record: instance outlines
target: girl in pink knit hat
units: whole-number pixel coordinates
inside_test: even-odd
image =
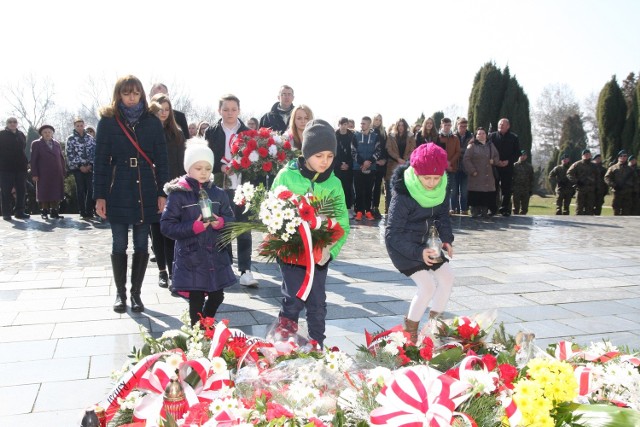
[[[454,238],[450,221],[448,201],[446,197],[447,180],[446,171],[448,164],[446,151],[431,142],[420,146],[412,153],[409,164],[402,165],[395,170],[392,179],[392,195],[385,233],[386,248],[393,264],[399,271],[412,279],[417,287],[416,294],[411,301],[409,310],[404,320],[404,328],[411,336],[412,342],[417,343],[419,323],[426,311],[430,307],[429,315],[431,330],[435,327],[437,318],[441,316],[449,299],[453,285],[454,277],[447,256],[451,258],[453,254],[452,245]],[[442,242],[442,247],[440,251],[428,248],[426,236],[431,226],[435,226]]]

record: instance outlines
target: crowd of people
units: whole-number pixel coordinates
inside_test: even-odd
[[[174,109],[166,85],[156,82],[147,96],[140,80],[130,75],[117,80],[110,104],[101,109],[97,129],[86,127],[83,118],[74,118],[74,131],[63,146],[54,138],[55,128],[46,124],[37,129],[40,137],[31,143],[31,159],[26,159],[26,139],[12,116],[0,134],[0,175],[3,220],[29,219],[24,200],[29,171],[42,219],[60,219],[59,205],[64,196],[64,180],[67,173],[74,176],[79,214],[83,220],[108,219],[112,234],[111,262],[116,289],[115,312],[126,312],[129,230],[133,240],[130,295],[132,312],[145,311],[140,295],[149,259],[149,236],[159,271],[158,285],[178,295],[188,295],[191,320],[195,324],[201,314],[212,318],[224,299],[223,289],[235,283],[232,245],[219,250],[215,244],[225,223],[248,220],[244,207],[233,203],[236,188],[248,180],[232,168],[231,145],[236,135],[249,129],[268,128],[283,135],[299,156],[284,168],[250,183],[269,185],[285,184],[298,195],[328,189],[341,203],[340,222],[346,234],[317,267],[313,294],[305,302],[294,297],[305,275],[301,266],[281,261],[283,299],[278,328],[295,333],[300,312],[306,308],[310,337],[322,345],[326,312],[324,285],[328,263],[337,256],[349,230],[349,214],[356,222],[386,219],[385,242],[394,265],[416,283],[417,291],[405,320],[405,329],[415,338],[419,320],[431,305],[430,318],[437,318],[447,305],[454,276],[447,262],[453,253],[452,214],[476,217],[526,215],[534,188],[534,171],[507,118],[500,119],[497,131],[489,133],[482,126],[469,131],[467,118],[443,118],[439,124],[431,117],[412,127],[403,117],[384,127],[382,115],[362,116],[358,131],[353,120],[343,116],[335,127],[315,117],[309,105],[294,105],[294,89],[284,84],[279,90],[277,102],[259,119],[240,120],[240,99],[228,93],[218,101],[218,122],[188,122],[184,114]],[[635,158],[620,150],[617,162],[606,169],[597,154],[592,161],[590,150],[583,150],[581,160],[569,165],[569,155],[561,155],[561,163],[548,174],[556,187],[558,215],[568,214],[572,197],[577,190],[577,215],[600,215],[605,194],[612,189],[614,215],[639,214],[640,177]],[[241,286],[258,287],[251,265],[252,240],[250,231],[238,236],[235,257]],[[436,225],[442,240],[441,254],[424,246],[425,223]],[[210,218],[203,218],[198,203],[203,194],[215,207]]]

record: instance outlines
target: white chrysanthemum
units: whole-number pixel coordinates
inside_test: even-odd
[[[599,342],[591,343],[588,353],[594,353],[600,355],[610,352],[619,352],[618,348],[609,341],[603,341]]]
[[[296,226],[292,220],[285,225],[285,232],[291,235],[295,234],[297,231],[297,224]]]
[[[280,235],[281,240],[288,242],[290,240],[291,236],[291,235],[287,233],[284,233]]]
[[[166,364],[170,367],[173,372],[179,368],[183,361],[181,356],[177,354],[172,354],[171,356],[167,357],[166,362]]]
[[[296,217],[291,220],[291,224],[292,224],[297,228],[303,222],[301,218],[300,217]]]
[[[276,230],[280,230],[283,226],[283,220],[280,218],[273,218],[271,224]]]
[[[282,210],[283,218],[286,220],[292,220],[296,215],[295,211],[291,208],[286,208]]]
[[[220,357],[215,357],[211,359],[211,367],[214,373],[221,373],[226,371],[227,369],[227,365],[224,359]]]
[[[189,360],[196,359],[203,357],[204,357],[204,355],[202,350],[197,348],[190,348],[187,354],[187,357]]]
[[[389,334],[387,338],[388,338],[389,344],[402,347],[406,342],[406,338],[403,332],[393,332]]]
[[[224,400],[217,398],[213,400],[212,401],[209,406],[209,410],[215,415],[226,409],[226,406]]]
[[[142,397],[140,392],[135,390],[130,393],[124,399],[120,397],[116,399],[122,410],[131,410],[135,409],[138,405],[139,401]]]
[[[281,135],[277,134],[273,134],[272,137],[276,143],[277,144],[283,144],[283,137]]]
[[[256,151],[258,150],[255,150],[251,152],[248,157],[251,162],[254,163],[259,160],[260,157],[258,152]]]
[[[275,145],[271,145],[268,149],[269,155],[273,157],[275,157],[277,154],[277,146]]]
[[[398,347],[392,344],[387,344],[383,349],[384,352],[395,356],[396,355],[399,353]]]

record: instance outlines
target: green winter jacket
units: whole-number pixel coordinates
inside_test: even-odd
[[[290,161],[287,166],[280,170],[273,182],[272,189],[280,185],[285,186],[294,193],[300,195],[304,195],[310,192],[316,196],[321,197],[326,196],[336,200],[336,218],[344,231],[344,234],[330,250],[331,256],[335,260],[345,242],[346,242],[350,229],[348,213],[346,206],[344,193],[341,182],[333,173],[333,168],[331,168],[323,174],[317,174],[307,169],[304,165],[304,158],[300,157],[299,159]]]

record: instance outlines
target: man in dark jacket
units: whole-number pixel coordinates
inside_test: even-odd
[[[0,190],[2,194],[2,215],[4,220],[10,221],[12,212],[12,191],[14,187],[16,192],[15,213],[15,217],[19,219],[26,219],[30,217],[25,211],[25,195],[26,189],[25,184],[27,175],[28,161],[25,153],[26,143],[26,138],[24,134],[18,130],[18,122],[15,117],[11,117],[6,120],[6,128],[0,132]]]
[[[517,135],[510,131],[510,121],[506,118],[501,118],[498,124],[498,132],[492,132],[489,136],[488,141],[493,143],[499,153],[500,160],[497,166],[498,175],[498,179],[502,197],[501,204],[498,211],[504,216],[510,216],[511,212],[511,202],[513,178],[513,168],[515,163],[518,159],[520,154],[519,140]]]
[[[283,85],[280,89],[278,97],[278,102],[273,105],[270,111],[263,115],[260,121],[260,127],[269,128],[277,132],[284,132],[288,128],[291,115],[293,109],[294,91],[289,85]]]
[[[216,123],[210,126],[205,133],[205,138],[214,155],[214,163],[213,167],[214,183],[219,187],[225,190],[231,203],[236,221],[248,222],[248,218],[244,211],[244,206],[238,206],[233,203],[236,187],[242,183],[237,179],[241,177],[231,169],[231,143],[234,135],[249,129],[239,118],[240,110],[240,101],[236,96],[229,94],[220,98],[218,112],[222,118]],[[252,276],[251,266],[252,237],[250,231],[237,237],[237,259],[238,269],[241,275],[239,281],[241,285],[249,287],[258,287],[258,281]],[[232,260],[231,245],[227,245]]]
[[[184,113],[180,111],[174,109],[173,111],[176,123],[182,132],[185,140],[190,138],[189,126],[186,117]],[[149,93],[149,100],[158,93],[162,93],[168,96],[168,89],[166,85],[162,83],[155,83],[152,87]]]

